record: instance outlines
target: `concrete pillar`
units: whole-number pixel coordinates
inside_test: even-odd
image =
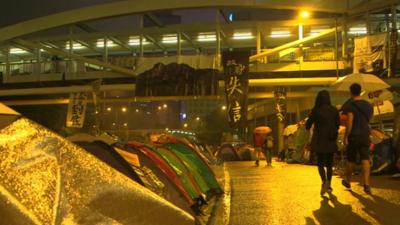
[[[177,35],[177,62],[180,63],[181,63],[181,50],[182,52],[181,46],[182,48],[181,43],[181,32],[178,32]]]
[[[347,18],[345,17],[343,18],[342,31],[342,58],[346,60],[347,60],[347,45],[348,47],[347,43],[348,41],[347,30]]]
[[[372,33],[371,28],[372,30],[371,26],[370,15],[368,11],[366,14],[366,22],[367,34],[370,35]]]
[[[303,61],[303,47],[302,49],[303,45],[301,43],[299,47],[300,49],[299,65],[299,69],[301,77],[302,77],[302,73],[301,69]],[[304,30],[303,30],[304,28],[302,23],[300,23],[298,27],[298,39],[301,40],[304,38]]]
[[[397,41],[398,37],[397,24],[397,12],[396,7],[397,6],[393,5],[391,7],[391,21],[392,27],[391,32],[389,36],[389,56],[388,75],[389,77],[395,75],[396,71],[397,50]]]
[[[34,73],[39,75],[42,71],[41,70],[41,50],[42,49],[38,48],[36,49],[35,50],[36,60],[36,64],[34,66]]]
[[[144,40],[143,34],[140,34],[140,42],[139,49],[140,47],[139,54],[139,55],[141,59],[144,55],[144,51],[143,38]],[[144,25],[144,17],[145,16],[141,15],[140,20],[140,26],[141,30],[143,29]]]
[[[69,43],[68,41],[69,47],[69,53],[72,54],[73,54],[73,36],[72,38],[73,34],[73,28],[71,25],[69,28]]]
[[[216,64],[216,68],[219,69],[221,65],[221,37],[220,20],[220,13],[219,9],[216,9],[216,25],[217,23],[216,32]]]
[[[5,53],[6,67],[5,76],[3,76],[3,82],[6,82],[8,78],[10,75],[10,70],[11,72],[10,65],[10,48],[9,46],[5,49]]]
[[[106,37],[104,37],[103,42],[104,42],[103,51],[104,51],[103,54],[103,61],[107,63],[108,61],[108,38]]]
[[[285,126],[284,122],[282,122],[278,120],[277,119],[278,125],[277,127],[278,131],[277,129],[278,137],[278,151],[282,150],[284,147],[284,141],[283,130]]]
[[[339,78],[339,63],[338,59],[339,55],[338,38],[338,29],[337,18],[335,18],[335,53],[336,69],[336,78]]]
[[[261,44],[262,46],[261,39],[261,33],[259,29],[257,27],[257,34],[256,39],[257,37],[256,48],[257,54],[260,54],[261,52],[261,46],[262,48]]]

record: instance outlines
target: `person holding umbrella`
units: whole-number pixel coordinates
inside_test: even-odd
[[[265,153],[263,148],[264,148],[266,137],[266,135],[272,131],[269,127],[265,126],[256,127],[253,133],[253,142],[256,155],[256,159],[255,164],[257,166],[259,166],[259,163],[260,153],[264,154],[264,156],[267,160],[267,157]]]
[[[347,160],[348,160],[345,179],[342,180],[342,185],[350,189],[351,187],[350,182],[353,169],[356,159],[358,153],[361,157],[364,186],[364,193],[370,194],[371,192],[369,178],[371,165],[370,164],[369,147],[370,143],[369,136],[370,135],[369,122],[373,114],[373,109],[370,103],[364,100],[360,97],[361,89],[361,85],[357,83],[353,83],[350,87],[351,97],[343,106],[343,113],[347,115],[347,128],[343,142],[346,147],[347,145]]]
[[[327,192],[332,192],[331,184],[333,169],[332,171],[333,158],[334,154],[338,149],[336,142],[338,135],[338,131],[340,123],[338,110],[333,106],[331,104],[329,92],[325,90],[321,90],[318,94],[316,98],[314,107],[311,112],[306,122],[306,129],[309,130],[314,125],[310,148],[317,154],[318,168],[322,183],[320,194],[323,195]]]

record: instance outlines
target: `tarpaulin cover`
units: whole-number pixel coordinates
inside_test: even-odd
[[[144,181],[144,182],[147,187],[185,211],[194,215],[196,213],[189,207],[195,203],[191,198],[189,194],[185,189],[182,183],[177,179],[177,183],[170,179],[151,159],[141,152],[137,150],[131,148],[128,150],[120,146],[115,148],[118,152],[122,156],[127,160]],[[155,180],[159,180],[164,186],[160,189],[159,185],[156,187],[154,187]]]
[[[164,146],[170,149],[179,157],[180,157],[185,164],[191,171],[194,174],[198,173],[205,181],[210,190],[213,189],[221,189],[213,173],[208,166],[197,154],[188,147],[183,144],[179,144],[167,143],[168,144],[164,144]],[[196,181],[198,176],[196,176],[195,175]]]
[[[162,158],[162,156],[153,151],[149,148],[142,144],[134,142],[130,142],[129,145],[132,148],[126,149],[134,154],[135,151],[139,151],[153,161],[155,165],[157,165],[176,185],[183,186],[187,193],[190,195],[191,199],[195,199],[200,196],[201,192],[195,183],[190,179],[189,174],[186,167],[178,160],[169,162]]]
[[[41,224],[45,225],[62,224],[73,224],[86,225],[98,224],[177,225],[195,224],[193,217],[135,182],[126,177],[77,146],[67,141],[44,128],[22,117],[0,131],[0,216],[2,224]]]

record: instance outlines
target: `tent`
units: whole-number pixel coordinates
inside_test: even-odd
[[[111,167],[117,170],[126,176],[144,186],[144,183],[137,173],[133,170],[129,163],[124,160],[124,158],[119,155],[111,146],[104,142],[100,138],[96,140],[96,137],[86,134],[79,134],[71,136],[66,139],[72,141],[76,144],[100,160],[104,162]]]
[[[118,151],[128,160],[127,156],[121,152],[121,150],[135,155],[138,157],[141,164],[155,172],[159,177],[165,177],[163,180],[167,179],[175,185],[185,197],[194,213],[200,213],[200,208],[204,202],[201,191],[197,185],[190,176],[191,176],[185,167],[180,162],[176,162],[170,163],[166,161],[160,156],[156,153],[150,150],[148,147],[141,143],[135,142],[131,142],[123,148],[118,148]]]
[[[240,159],[237,153],[231,144],[225,143],[217,150],[216,155],[217,158],[223,161],[236,161],[240,160]]]
[[[199,184],[204,178],[204,180],[209,188],[207,192],[207,196],[212,196],[216,194],[221,194],[222,190],[217,181],[213,172],[210,168],[196,153],[196,152],[189,147],[181,143],[164,143],[163,146],[173,151],[184,163],[186,167],[188,167],[191,172],[196,175],[194,177]]]
[[[207,163],[208,164],[218,164],[218,161],[211,151],[208,146],[203,143],[200,142],[196,137],[192,136],[182,135],[183,134],[177,135],[176,134],[172,136],[175,137],[176,137],[177,140],[175,141],[179,141],[186,144],[196,151]]]
[[[125,224],[154,225],[195,224],[194,218],[190,215],[117,171],[76,145],[66,140],[43,127],[25,118],[19,118],[0,130],[0,216],[2,224],[41,224],[45,225],[62,224]]]

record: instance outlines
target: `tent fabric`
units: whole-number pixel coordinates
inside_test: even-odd
[[[386,139],[374,146],[372,157],[372,161],[371,174],[381,174],[391,169],[393,164],[395,160],[395,152],[393,151],[392,144],[392,139]]]
[[[67,141],[68,140],[72,142],[91,142],[100,141],[110,145],[117,143],[117,141],[115,140],[110,136],[105,135],[95,136],[85,133],[80,133],[67,137]]]
[[[140,170],[145,178],[143,179],[152,179],[148,176],[155,176],[163,185],[162,190],[155,190],[155,192],[188,213],[195,215],[196,213],[191,206],[195,203],[190,197],[186,190],[183,188],[182,184],[177,185],[162,171],[155,165],[153,161],[144,154],[139,151],[131,149],[129,151],[125,148],[120,148],[121,146],[115,148],[136,170]],[[134,159],[136,161],[131,161]],[[150,181],[144,183],[152,182]]]
[[[216,154],[217,158],[218,158],[223,161],[239,161],[240,159],[238,155],[232,145],[228,144],[224,144],[217,150]]]
[[[8,115],[21,116],[21,114],[20,114],[14,110],[1,103],[0,104],[0,115]]]
[[[21,118],[0,131],[0,214],[4,215],[11,211],[13,215],[20,216],[18,221],[9,217],[2,217],[2,224],[41,224],[45,225],[62,224],[105,224],[174,225],[178,224],[189,225],[194,225],[195,221],[192,216],[118,172],[79,147],[46,129],[25,118]]]
[[[191,209],[196,213],[198,213],[198,208],[202,202],[199,202],[202,194],[197,185],[190,177],[190,175],[184,170],[185,166],[181,166],[177,163],[170,164],[157,154],[149,149],[144,145],[140,143],[134,142],[130,142],[125,149],[126,150],[131,153],[136,154],[140,157],[140,161],[144,163],[144,160],[149,161],[147,164],[149,168],[154,169],[155,167],[159,169],[182,193],[191,205]]]
[[[156,153],[172,166],[173,164],[172,168],[176,171],[177,174],[184,174],[184,176],[182,176],[184,183],[188,183],[188,184],[193,186],[197,191],[197,192],[201,194],[205,193],[209,190],[207,185],[203,178],[197,173],[192,173],[192,171],[187,166],[185,162],[169,149],[161,146],[156,147],[158,148],[148,148],[148,150],[150,150]]]
[[[135,181],[144,186],[143,182],[139,176],[123,158],[110,146],[105,143],[100,141],[88,142],[84,142],[73,142],[100,160],[104,162],[108,165],[113,168]]]
[[[198,178],[203,178],[209,188],[207,195],[208,194],[212,194],[215,190],[217,194],[218,193],[222,192],[213,172],[203,160],[198,156],[194,150],[192,150],[187,146],[183,144],[166,143],[166,144],[162,145],[170,149],[179,157],[180,157],[185,164],[194,174],[198,173],[200,176],[195,176],[197,183],[202,181]]]
[[[1,103],[0,104],[0,129],[2,129],[4,128],[22,116],[17,112]]]

